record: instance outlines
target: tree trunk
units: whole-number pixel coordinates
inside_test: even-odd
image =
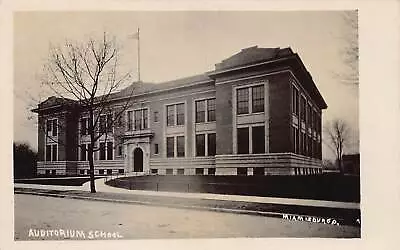
[[[93,112],[91,109],[89,112],[89,131],[88,131],[90,135],[90,142],[88,150],[88,155],[90,174],[90,189],[91,193],[96,193],[95,183],[94,172],[94,164],[93,153],[95,138],[95,130],[93,126]]]
[[[89,146],[88,158],[89,162],[90,176],[90,192],[92,193],[96,193],[95,183],[94,172],[93,152],[93,147],[91,146]]]

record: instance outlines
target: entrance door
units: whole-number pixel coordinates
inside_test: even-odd
[[[134,151],[134,172],[143,172],[143,152],[140,148],[136,148]]]

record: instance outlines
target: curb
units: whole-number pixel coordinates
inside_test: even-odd
[[[19,190],[15,190],[14,193],[17,194],[24,194],[42,196],[73,199],[93,201],[98,201],[118,203],[122,204],[141,205],[160,207],[164,207],[182,209],[187,209],[205,211],[209,211],[226,213],[248,215],[268,217],[279,218],[284,219],[290,217],[294,222],[293,217],[310,217],[318,218],[313,216],[307,215],[286,213],[265,211],[261,211],[240,209],[220,208],[201,206],[171,204],[153,202],[113,199],[98,197],[92,197],[76,195],[64,194],[56,194],[50,193],[38,192]],[[338,223],[331,225],[343,225],[343,219],[335,218],[330,218]],[[352,226],[358,226],[357,224]]]

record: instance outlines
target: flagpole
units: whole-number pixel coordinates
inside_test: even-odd
[[[137,32],[138,38],[138,82],[140,82],[141,81],[140,76],[140,35],[139,31],[140,33],[139,27]]]

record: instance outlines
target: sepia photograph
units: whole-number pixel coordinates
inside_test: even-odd
[[[13,147],[14,241],[21,241],[252,238],[361,238],[362,219],[360,201],[359,52],[359,11],[355,9],[340,10],[286,11],[225,11],[17,11],[13,13]]]

